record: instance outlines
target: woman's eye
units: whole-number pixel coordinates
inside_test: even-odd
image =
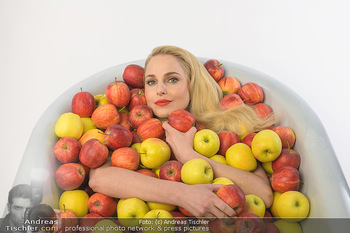
[[[155,84],[156,82],[154,80],[150,80],[146,82],[146,84],[151,86]]]
[[[179,80],[176,78],[170,78],[168,81],[168,82],[173,83],[177,82]]]

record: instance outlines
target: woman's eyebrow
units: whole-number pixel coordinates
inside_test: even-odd
[[[169,72],[164,75],[167,76],[175,74],[181,76],[181,74],[177,72]]]

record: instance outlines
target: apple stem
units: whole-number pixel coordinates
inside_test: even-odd
[[[216,65],[219,67],[223,65],[221,62],[220,64]]]
[[[291,150],[290,146],[289,141],[285,142],[287,143],[288,151],[289,154],[290,152],[290,148]]]
[[[118,112],[120,112],[126,108],[126,106],[124,106],[120,109],[119,110]]]
[[[81,86],[80,89],[81,93],[83,91]]]
[[[117,77],[115,77],[115,81],[117,84]]]

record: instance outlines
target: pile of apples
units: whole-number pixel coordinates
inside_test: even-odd
[[[139,226],[145,231],[148,222],[133,221],[127,218],[171,218],[184,220],[163,225],[170,232],[198,232],[200,226],[206,232],[283,232],[287,229],[302,232],[298,222],[307,217],[309,212],[309,201],[299,190],[301,180],[298,169],[302,158],[293,148],[296,137],[292,129],[286,126],[275,126],[240,137],[233,131],[223,131],[218,134],[197,122],[193,115],[185,110],[176,110],[169,116],[168,123],[180,132],[186,132],[194,125],[197,129],[193,143],[195,151],[218,162],[251,172],[260,164],[268,175],[275,196],[271,208],[266,208],[261,198],[252,194],[245,195],[241,189],[226,177],[216,177],[209,163],[203,159],[194,159],[183,164],[177,161],[165,139],[165,132],[159,119],[155,118],[151,109],[147,106],[143,86],[143,67],[135,64],[127,65],[122,75],[123,81],[114,80],[106,88],[106,92],[93,96],[90,92],[84,91],[77,92],[72,99],[71,106],[72,111],[62,114],[56,122],[55,130],[58,140],[54,148],[54,154],[58,161],[58,166],[55,175],[56,183],[62,191],[59,202],[58,218],[66,218],[64,226],[72,226],[67,231],[71,232],[84,231],[73,226],[99,226],[105,224],[113,225],[116,232],[141,232]],[[131,170],[154,178],[189,184],[199,184],[208,183],[223,184],[216,194],[236,211],[236,216],[228,219],[211,219],[208,223],[199,222],[190,227],[186,219],[195,218],[186,210],[186,206],[175,206],[163,203],[146,202],[137,198],[123,199],[119,200],[93,191],[89,186],[89,171],[104,165],[109,156],[113,166]],[[249,82],[242,85],[236,77],[224,77],[224,66],[213,58],[203,64],[222,89],[224,96],[220,103],[221,109],[228,109],[241,104],[251,105],[259,117],[264,118],[270,116],[274,111],[264,103],[264,93],[262,87],[256,83]],[[117,217],[116,221],[105,222],[110,217]],[[59,229],[63,228],[61,220]]]

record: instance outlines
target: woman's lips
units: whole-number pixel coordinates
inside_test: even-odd
[[[158,106],[164,106],[169,104],[173,101],[170,100],[162,99],[157,101],[154,103]]]

